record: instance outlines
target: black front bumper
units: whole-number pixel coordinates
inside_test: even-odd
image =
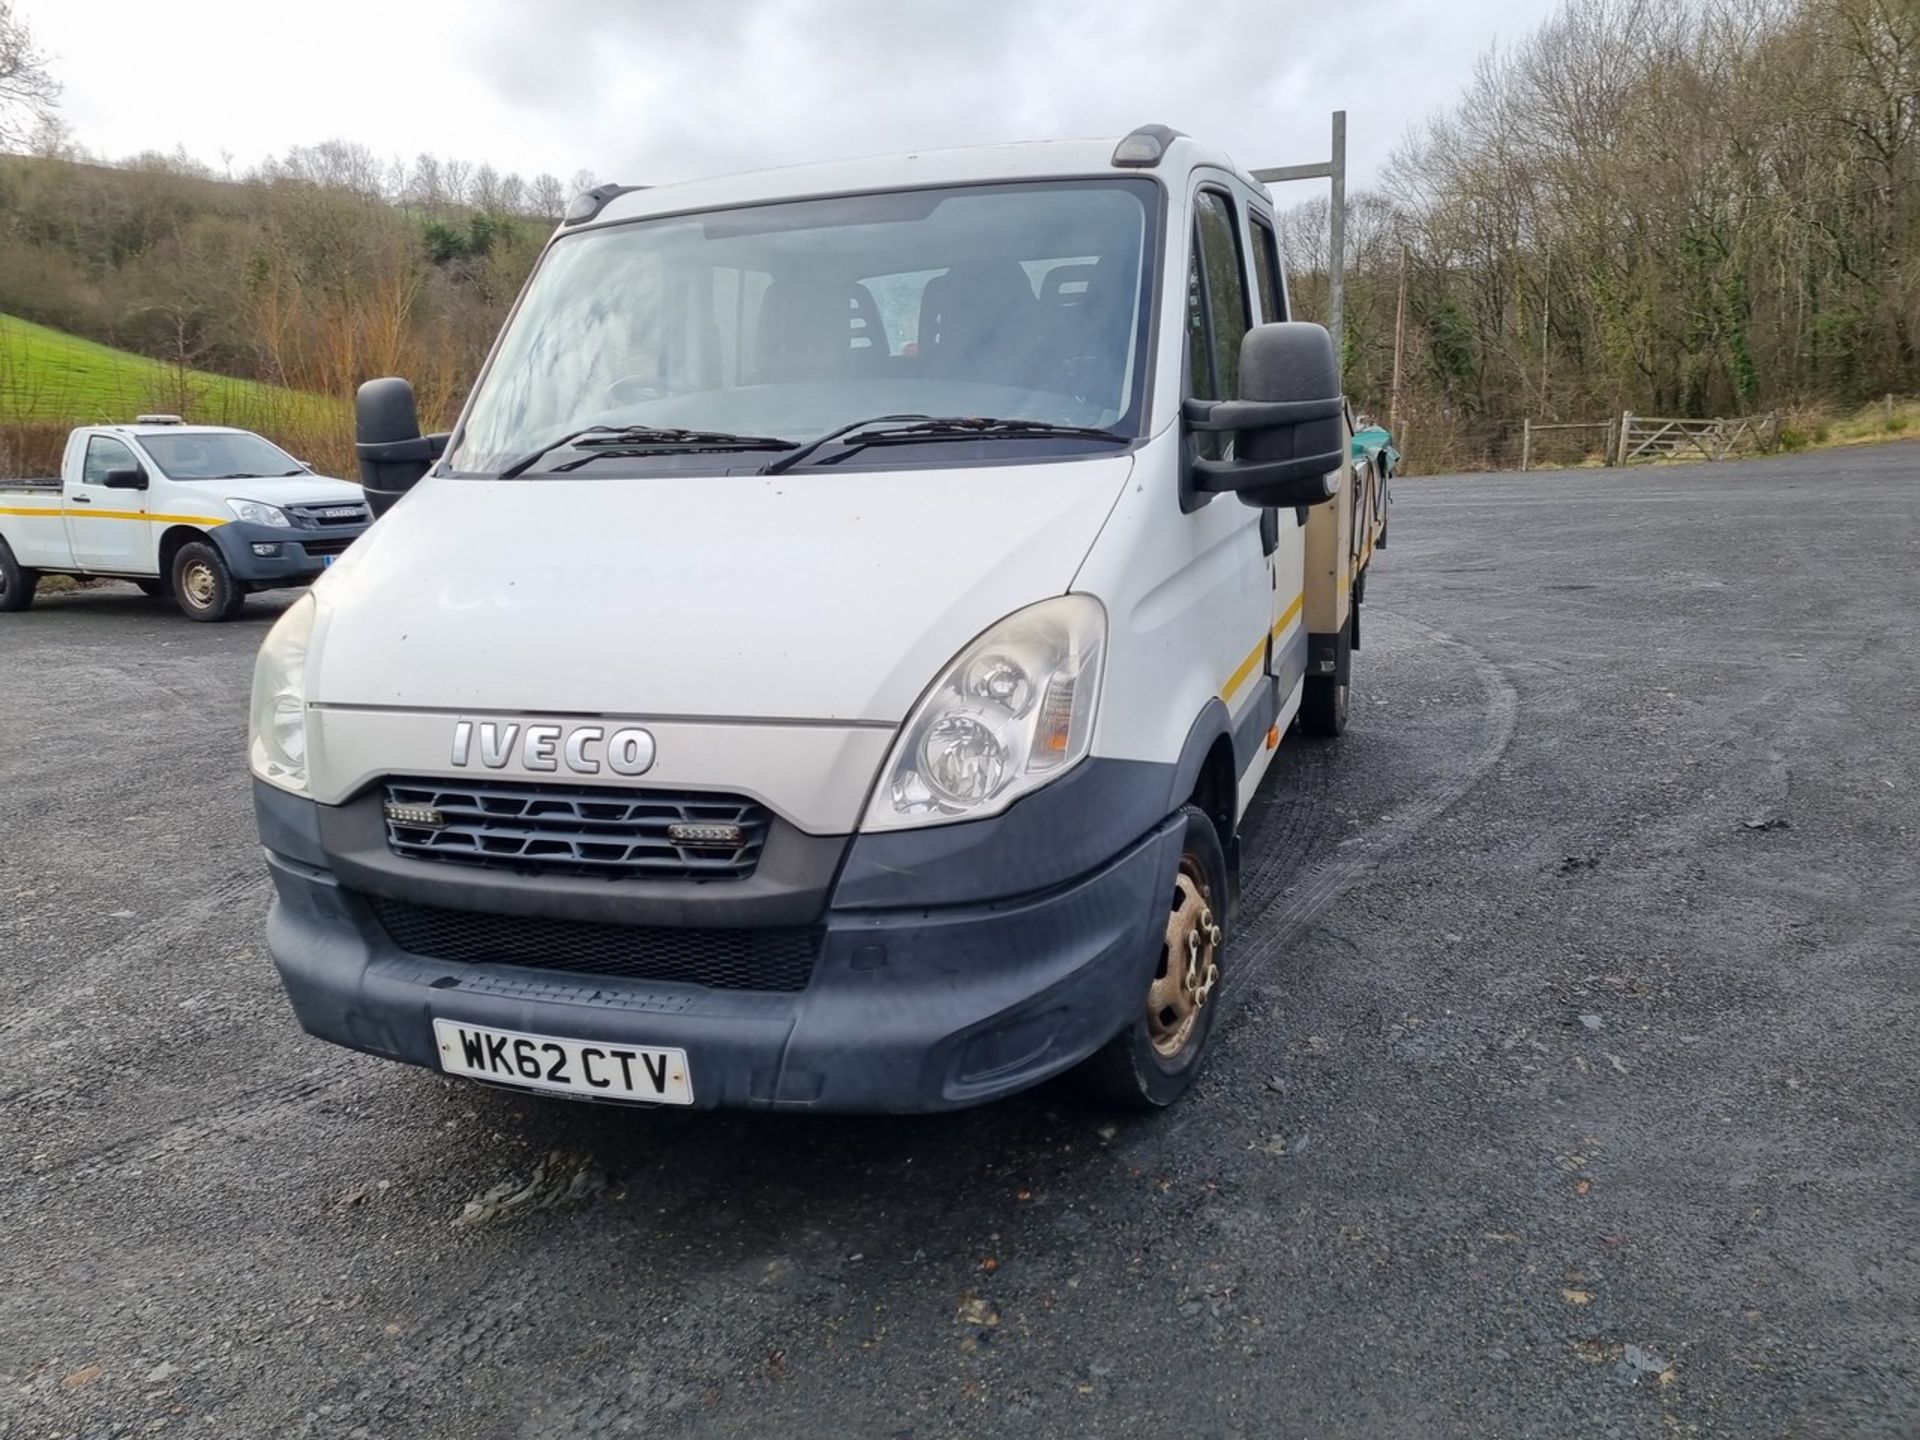
[[[261,589],[310,583],[371,525],[332,526],[324,528],[272,527],[237,520],[211,530],[211,534],[234,578],[253,588]],[[259,554],[255,547],[271,547],[269,554]]]
[[[432,959],[401,949],[378,921],[371,902],[329,865],[321,839],[323,808],[256,784],[257,807],[277,895],[267,930],[274,959],[301,1025],[320,1038],[409,1063],[438,1067],[435,1019],[583,1040],[686,1050],[695,1105],[845,1111],[926,1112],[972,1105],[1025,1088],[1084,1059],[1137,1016],[1163,943],[1166,892],[1179,857],[1181,823],[1163,816],[1081,871],[1035,892],[1002,898],[955,897],[952,856],[925,884],[924,904],[910,903],[911,883],[893,889],[878,908],[879,886],[849,882],[853,864],[843,864],[818,924],[818,954],[805,988],[787,992],[721,989],[531,967]],[[493,888],[486,872],[415,861],[474,881],[477,908],[525,901]],[[348,862],[353,884],[391,885]],[[700,924],[685,930],[687,945],[700,945]],[[697,919],[726,924],[725,909]]]

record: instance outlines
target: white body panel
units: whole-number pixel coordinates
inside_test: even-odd
[[[222,480],[171,480],[141,441],[144,434],[226,433],[227,427],[122,425],[77,428],[68,436],[59,488],[11,489],[0,480],[0,533],[24,568],[159,579],[160,540],[170,528],[185,526],[206,532],[233,521],[228,498],[250,499],[277,506],[292,504],[359,503],[365,498],[357,485],[313,474]],[[98,437],[124,445],[149,474],[147,490],[110,490],[83,481],[88,442]]]
[[[1121,491],[1133,461],[1127,457],[935,471],[805,471],[800,474],[537,480],[528,483],[428,478],[313,588],[319,608],[309,695],[317,703],[444,709],[898,724],[937,671],[975,635],[1013,610],[1064,591]],[[998,519],[992,546],[969,543],[965,524],[937,537],[955,480],[965,483],[965,507]]]

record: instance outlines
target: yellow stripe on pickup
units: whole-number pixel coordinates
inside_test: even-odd
[[[0,515],[63,518],[85,518],[188,524],[210,527],[231,523],[227,520],[198,516],[155,514],[86,508],[0,507]]]
[[[1263,637],[1223,685],[1220,693],[1223,700],[1230,702],[1235,694],[1261,664],[1265,655],[1268,637]],[[1277,640],[1300,615],[1304,604],[1304,591],[1290,605],[1270,630],[1270,637]]]

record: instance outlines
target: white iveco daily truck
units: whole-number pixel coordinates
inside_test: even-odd
[[[1336,361],[1325,329],[1290,321],[1268,192],[1220,153],[1157,125],[1114,141],[964,149],[580,196],[546,249],[450,436],[422,436],[403,380],[363,386],[357,419],[364,478],[381,520],[276,624],[258,658],[250,735],[258,819],[276,887],[269,943],[300,1022],[328,1041],[485,1081],[592,1100],[804,1110],[942,1110],[1000,1097],[1076,1065],[1122,1100],[1164,1106],[1190,1084],[1231,986],[1238,823],[1291,724],[1332,736],[1346,723],[1358,537],[1378,485],[1351,464]]]

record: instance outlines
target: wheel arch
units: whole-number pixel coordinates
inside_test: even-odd
[[[202,541],[212,544],[217,543],[209,532],[191,525],[175,524],[164,531],[160,537],[158,549],[158,578],[170,583],[174,561],[180,549],[191,542]]]
[[[1175,771],[1169,810],[1174,810],[1191,801],[1212,817],[1224,848],[1230,851],[1238,819],[1238,771],[1235,763],[1231,719],[1223,700],[1212,696],[1191,727]]]

